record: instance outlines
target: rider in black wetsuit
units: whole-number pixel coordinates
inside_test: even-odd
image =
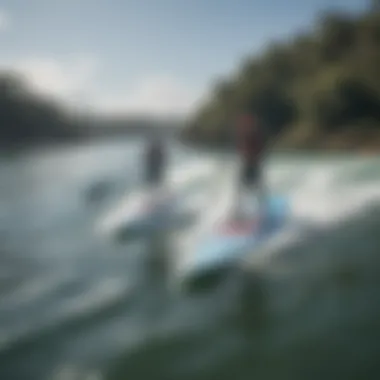
[[[157,137],[152,140],[149,143],[146,153],[145,167],[146,173],[146,181],[149,186],[158,186],[162,183],[163,179],[164,171],[166,164],[166,160],[163,142]]]

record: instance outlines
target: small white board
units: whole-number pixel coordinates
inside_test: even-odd
[[[214,169],[214,165],[205,165],[201,163],[192,164],[184,165],[170,173],[165,180],[166,187],[153,193],[147,189],[136,191],[127,195],[96,224],[95,228],[100,235],[112,236],[120,234],[125,238],[132,238],[150,235],[150,234],[163,231],[174,226],[181,227],[183,223],[193,220],[198,203],[193,201],[194,197],[190,197],[190,201],[183,195],[196,193],[195,188],[205,181],[210,179]]]
[[[108,234],[121,236],[126,239],[138,238],[154,232],[158,233],[173,227],[178,227],[191,216],[181,207],[179,197],[172,193],[161,190],[152,192],[146,191],[134,195],[124,204],[119,208],[119,212],[111,213],[109,219],[104,220],[102,226],[102,232]]]

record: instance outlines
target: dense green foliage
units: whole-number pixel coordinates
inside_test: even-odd
[[[233,77],[220,80],[213,90],[211,99],[196,112],[185,131],[185,136],[194,141],[210,143],[228,143],[230,139],[230,129],[237,114],[248,107],[259,115],[263,123],[275,135],[279,136],[281,141],[296,145],[306,145],[321,138],[349,130],[380,130],[380,14],[377,2],[373,2],[371,9],[360,15],[337,13],[326,13],[321,16],[313,29],[307,33],[295,36],[292,40],[280,43],[274,43],[261,55],[245,59]]]
[[[280,137],[277,141],[294,146],[313,147],[321,141],[338,135],[338,140],[349,132],[351,141],[361,143],[365,134],[370,141],[376,132],[380,148],[380,1],[373,0],[370,10],[362,14],[324,13],[318,20],[314,28],[307,33],[297,35],[290,41],[272,43],[261,55],[245,58],[234,76],[220,80],[215,85],[210,99],[193,116],[184,132],[184,137],[193,141],[219,145],[230,144],[234,120],[237,114],[248,108],[258,115],[269,132]],[[74,140],[108,136],[116,134],[149,132],[159,126],[161,131],[168,126],[170,130],[175,130],[180,121],[160,121],[143,118],[104,118],[76,114],[54,101],[37,95],[15,73],[3,72],[0,76],[0,146],[19,146],[45,142]]]

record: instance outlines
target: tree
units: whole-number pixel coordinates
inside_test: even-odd
[[[373,12],[380,9],[380,1],[375,1],[368,12],[354,16],[343,12],[326,12],[317,20],[316,27],[308,33],[303,32],[285,43],[273,43],[260,55],[244,57],[234,80],[221,80],[214,90],[212,100],[193,115],[193,125],[197,125],[197,133],[193,127],[194,136],[205,136],[220,141],[226,138],[227,119],[238,112],[241,107],[248,107],[258,113],[273,134],[295,130],[302,130],[305,136],[325,134],[350,127],[354,124],[359,128],[368,118],[380,124],[380,12]],[[310,134],[304,129],[310,128]]]

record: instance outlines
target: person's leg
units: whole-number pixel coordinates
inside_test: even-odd
[[[251,220],[255,213],[255,209],[254,204],[256,193],[258,174],[256,162],[254,161],[247,161],[244,172],[244,178],[241,197],[241,214],[243,219],[247,219]]]
[[[248,175],[248,193],[252,206],[252,212],[256,213],[259,205],[260,203],[260,186],[259,169],[257,163],[258,162],[252,162],[249,169],[250,169]]]
[[[237,187],[235,195],[234,204],[234,218],[238,220],[242,219],[243,216],[244,198],[246,192],[247,182],[247,174],[248,168],[246,160],[243,159],[239,168],[238,180]]]
[[[262,206],[265,202],[265,187],[263,178],[262,171],[261,163],[259,161],[256,165],[255,172],[255,190],[258,204]]]
[[[150,172],[150,180],[151,186],[155,188],[159,187],[162,181],[162,169],[160,163],[161,162],[153,162],[151,163]]]
[[[146,178],[146,191],[148,192],[150,201],[153,205],[157,200],[158,184],[158,174],[156,165],[152,163],[149,163],[151,164],[147,167]]]
[[[256,196],[258,208],[258,212],[260,224],[260,228],[265,228],[267,219],[266,217],[267,215],[266,204],[267,206],[267,194],[265,182],[263,177],[262,164],[261,162],[258,162],[256,170],[255,186],[256,190]]]

